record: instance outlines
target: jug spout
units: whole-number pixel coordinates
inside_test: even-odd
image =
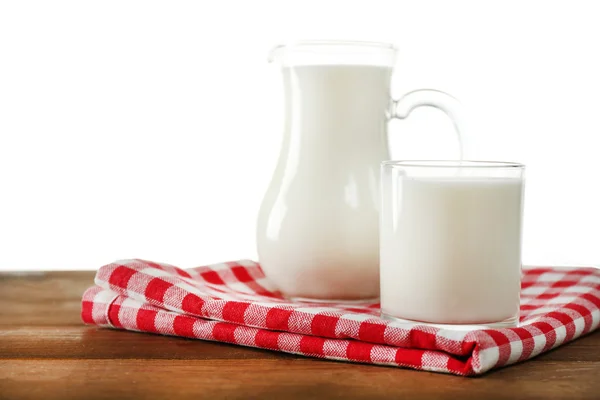
[[[269,51],[268,56],[268,63],[273,63],[279,60],[280,56],[283,51],[285,47],[285,45],[281,44],[283,45],[278,45],[274,47]]]

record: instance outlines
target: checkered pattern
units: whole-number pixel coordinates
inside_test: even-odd
[[[95,279],[96,285],[85,292],[82,302],[82,318],[85,323],[101,326],[224,342],[328,359],[395,366],[463,375],[478,375],[495,368],[526,360],[577,338],[596,329],[600,322],[600,270],[592,268],[524,268],[522,288],[520,326],[516,328],[467,331],[446,330],[420,325],[410,325],[387,321],[379,317],[379,305],[310,304],[287,301],[272,286],[257,263],[245,260],[183,270],[167,264],[138,260],[114,262],[99,269]]]

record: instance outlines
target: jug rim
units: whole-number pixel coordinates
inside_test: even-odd
[[[356,63],[358,64],[393,65],[397,51],[397,47],[392,43],[369,41],[339,40],[300,40],[276,45],[269,53],[268,62],[280,61],[284,64],[331,64],[340,63],[345,64]]]
[[[277,45],[272,49],[275,50],[282,48],[286,48],[306,46],[347,46],[366,47],[393,50],[397,50],[397,48],[394,44],[386,42],[351,40],[300,40],[296,41],[291,41]]]

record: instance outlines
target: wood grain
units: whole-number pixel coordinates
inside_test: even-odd
[[[425,399],[438,398],[492,399],[600,399],[600,333],[594,333],[525,363],[491,372],[480,378],[465,378],[433,373],[319,360],[238,346],[84,326],[79,321],[80,296],[93,280],[93,272],[52,272],[25,274],[0,274],[0,399],[124,399],[129,398],[226,399],[297,399],[304,398],[359,399],[394,398]]]

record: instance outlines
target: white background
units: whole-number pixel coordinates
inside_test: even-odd
[[[277,43],[300,39],[348,39],[393,42],[401,49],[392,89],[396,96],[417,88],[436,88],[451,93],[462,101],[478,144],[478,158],[526,162],[528,166],[523,262],[537,265],[600,264],[598,233],[600,214],[598,139],[600,132],[600,25],[594,1],[317,1],[29,1],[0,2],[0,269],[94,269],[115,259],[135,257],[167,262],[184,267],[255,256],[254,228],[257,210],[278,155],[282,126],[281,97],[278,70],[266,62],[268,50]],[[391,123],[394,158],[455,158],[451,124],[439,110],[419,109],[409,120]]]

